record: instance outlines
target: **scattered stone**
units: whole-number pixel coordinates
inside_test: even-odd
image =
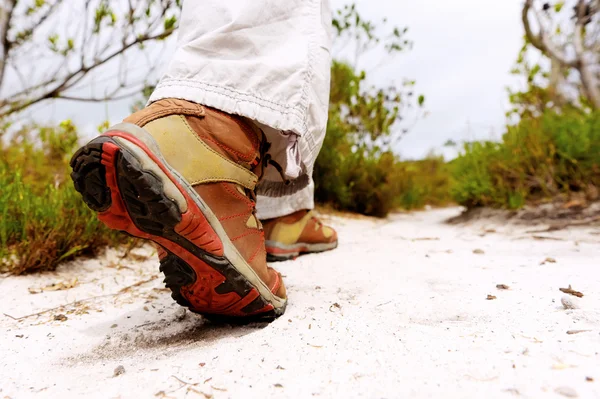
[[[143,309],[145,311],[149,311],[149,310],[148,306],[144,306]]]
[[[203,367],[207,364],[204,362],[203,362],[199,363],[200,368],[201,367]]]
[[[593,382],[594,380],[595,379],[589,376],[586,376],[586,381],[589,382]]]
[[[124,366],[120,365],[114,369],[113,377],[116,377],[125,373],[125,369]]]
[[[281,388],[283,388],[283,385],[279,383],[275,383],[277,384],[274,384],[274,387]]]
[[[564,308],[567,309],[575,309],[579,308],[579,307],[575,301],[571,298],[566,296],[564,296],[561,298],[561,302]]]
[[[496,287],[497,289],[502,290],[508,290],[511,288],[508,285],[504,284],[497,284]]]
[[[57,314],[59,315],[55,315],[54,318],[55,321],[64,321],[68,320],[67,316],[66,316],[63,314]]]
[[[115,328],[119,325],[116,324],[113,324],[112,323],[111,328]]]
[[[486,299],[489,300],[493,300],[497,299],[497,297],[493,295],[488,294]]]
[[[559,387],[555,389],[555,392],[560,395],[571,398],[575,398],[579,396],[578,395],[577,393],[573,388],[564,386],[563,387]]]
[[[480,255],[485,254],[485,251],[481,249],[475,249],[474,248],[473,253],[476,254]]]
[[[186,318],[187,312],[185,308],[180,308],[175,311],[175,315],[174,316],[175,320],[180,322],[184,320]]]
[[[285,368],[279,365],[276,367],[276,369],[281,370],[285,370]]]
[[[584,296],[584,294],[580,292],[576,291],[572,289],[571,285],[569,285],[568,288],[559,288],[559,290],[563,292],[580,298]]]

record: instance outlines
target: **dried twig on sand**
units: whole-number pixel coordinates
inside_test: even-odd
[[[75,305],[75,306],[85,302],[88,302],[97,299],[114,296],[124,293],[130,290],[131,288],[139,286],[154,280],[159,277],[158,275],[154,275],[149,278],[145,280],[139,281],[129,286],[123,288],[115,293],[96,296],[74,301],[48,309],[38,312],[19,317],[14,317],[4,313],[4,315],[8,317],[18,321],[26,319],[32,317],[37,316],[70,306]]]
[[[580,298],[584,296],[584,294],[578,291],[573,290],[570,284],[568,287],[569,288],[559,288],[559,290],[563,292]]]

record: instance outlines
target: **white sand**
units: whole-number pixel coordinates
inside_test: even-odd
[[[291,397],[295,398],[504,397],[600,397],[600,300],[599,229],[581,228],[549,233],[525,233],[529,228],[479,222],[464,226],[444,225],[442,221],[458,212],[457,208],[394,216],[387,220],[332,218],[341,238],[339,250],[276,265],[285,276],[291,301],[286,314],[272,324],[240,327],[215,326],[188,312],[180,321],[181,312],[163,288],[154,258],[120,260],[115,250],[98,260],[78,261],[61,267],[56,273],[22,277],[7,277],[0,280],[0,311],[15,318],[95,296],[103,296],[19,320],[0,314],[0,398],[52,397],[121,398],[173,397],[210,398]],[[32,294],[28,292],[56,282],[68,283],[78,278],[75,288]],[[586,295],[582,298],[571,297],[558,290],[569,285]],[[560,302],[566,296],[580,309],[565,310]],[[123,366],[125,373],[112,377],[116,367]],[[507,284],[510,290],[497,290],[496,284]],[[121,292],[124,287],[150,280]],[[557,262],[539,263],[551,257]],[[494,300],[485,300],[488,294],[498,297]],[[590,330],[569,335],[571,330]],[[53,320],[63,314],[68,320]],[[137,252],[151,254],[151,248]]]

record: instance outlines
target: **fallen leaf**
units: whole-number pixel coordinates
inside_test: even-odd
[[[341,305],[340,304],[336,302],[337,303],[334,303],[330,306],[329,311],[332,312],[336,309],[341,309]]]
[[[68,320],[67,316],[66,316],[63,314],[57,314],[59,315],[55,315],[54,318],[55,321],[64,321]]]
[[[46,286],[38,288],[33,288],[31,287],[27,290],[32,294],[37,294],[46,291],[56,291],[65,290],[73,288],[78,285],[78,279],[74,277],[74,279],[70,281],[56,282]]]
[[[138,262],[142,262],[148,260],[149,258],[148,256],[131,252],[130,252],[127,257],[132,260]]]
[[[203,362],[199,363],[200,368],[201,367],[203,367],[207,364],[204,362]]]
[[[540,264],[541,265],[543,265],[547,263],[556,263],[557,261],[553,258],[547,257],[547,258],[543,260]]]
[[[568,329],[567,334],[571,335],[585,332],[589,332],[593,330],[569,330]]]
[[[591,382],[595,381],[594,380],[594,378],[587,376],[586,377],[586,381]]]
[[[497,299],[497,297],[493,295],[488,294],[486,299],[489,300],[493,300]]]
[[[561,241],[566,241],[566,240],[561,238],[555,237],[545,236],[533,235],[532,238],[534,238],[536,240],[544,240]]]
[[[564,293],[566,293],[580,298],[584,296],[584,294],[580,292],[576,291],[572,289],[571,285],[570,284],[568,288],[558,288]]]
[[[279,383],[277,383],[273,385],[275,386],[273,387],[283,388],[283,385]]]
[[[497,289],[502,290],[507,290],[511,288],[507,285],[503,284],[497,284],[496,287]]]
[[[474,249],[473,252],[475,254],[486,254],[484,253],[486,252],[481,249]]]
[[[578,366],[572,365],[561,363],[557,363],[552,366],[552,369],[557,370],[561,370],[565,369],[574,368]]]
[[[565,209],[569,209],[577,207],[581,207],[585,206],[585,202],[583,200],[579,199],[574,199],[562,205],[562,208]]]

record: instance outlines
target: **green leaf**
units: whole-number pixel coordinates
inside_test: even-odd
[[[425,101],[425,96],[423,95],[419,95],[418,100],[418,102],[419,106],[423,106]]]
[[[565,4],[565,2],[563,1],[559,1],[561,2],[557,2],[554,6],[554,9],[557,13],[561,11]]]
[[[177,21],[177,17],[176,16],[172,16],[164,20],[164,27],[165,31],[169,31],[173,29],[174,29],[175,26]]]

